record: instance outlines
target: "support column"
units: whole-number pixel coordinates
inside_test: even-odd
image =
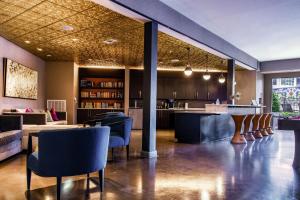
[[[156,112],[157,90],[157,41],[158,27],[157,22],[147,22],[144,26],[144,60],[143,93],[144,91],[143,100],[143,123],[142,146],[142,150],[141,155],[148,158],[157,157],[156,144]]]
[[[130,71],[129,67],[126,66],[125,69],[125,87],[124,102],[124,111],[125,115],[128,115],[129,107],[129,96],[130,80]]]
[[[234,100],[231,99],[231,96],[235,94],[235,60],[231,59],[229,60],[228,61],[228,65],[227,82],[227,98],[228,104],[234,104]]]

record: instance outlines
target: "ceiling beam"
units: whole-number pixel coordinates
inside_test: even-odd
[[[229,57],[241,63],[254,69],[258,69],[259,61],[245,52],[239,49],[230,43],[213,33],[171,8],[161,2],[157,0],[146,1],[128,0],[112,0],[108,2],[113,2],[119,5],[128,9],[132,12],[134,12],[148,19],[156,21],[160,24],[189,38],[204,45]],[[95,2],[103,5],[108,0],[92,0]]]

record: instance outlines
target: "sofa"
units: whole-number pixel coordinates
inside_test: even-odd
[[[4,160],[5,159],[22,151],[21,145],[22,137],[22,116],[15,116],[17,115],[12,116],[4,115],[0,115],[0,161]]]
[[[31,124],[40,125],[66,125],[67,123],[67,112],[57,112],[56,110],[56,114],[59,120],[57,121],[55,121],[47,122],[47,115],[44,111],[40,110],[42,111],[26,112],[7,111],[3,111],[3,115],[18,116],[22,116],[23,118],[23,124],[27,124],[27,125]]]

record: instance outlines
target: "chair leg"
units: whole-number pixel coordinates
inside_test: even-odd
[[[86,188],[87,186],[86,192],[86,196],[89,196],[90,190],[90,184],[89,183],[90,179],[89,181],[90,177],[89,172],[87,175],[87,184]]]
[[[126,147],[127,160],[129,160],[129,143]]]
[[[30,190],[31,180],[31,171],[28,167],[26,173],[27,171],[27,190],[29,191]]]
[[[57,200],[60,200],[61,187],[61,183],[62,179],[61,177],[57,177]]]
[[[100,192],[103,192],[104,188],[104,169],[103,169],[99,171],[99,184]]]

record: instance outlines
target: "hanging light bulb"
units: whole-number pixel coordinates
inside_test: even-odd
[[[226,80],[223,74],[221,74],[218,80],[219,82],[219,83],[223,84]]]
[[[187,77],[188,76],[192,75],[192,69],[188,64],[184,71],[184,73]]]
[[[188,63],[184,71],[184,74],[187,76],[191,76],[193,71],[192,72],[192,68],[190,66],[190,48],[189,47],[187,48],[188,52]]]
[[[208,80],[212,77],[211,76],[208,72],[207,70],[203,75],[203,79],[207,81]]]
[[[211,76],[208,72],[207,66],[208,64],[208,55],[206,55],[206,62],[207,60],[206,65],[206,71],[203,75],[203,79],[207,81],[208,80],[212,77]]]

